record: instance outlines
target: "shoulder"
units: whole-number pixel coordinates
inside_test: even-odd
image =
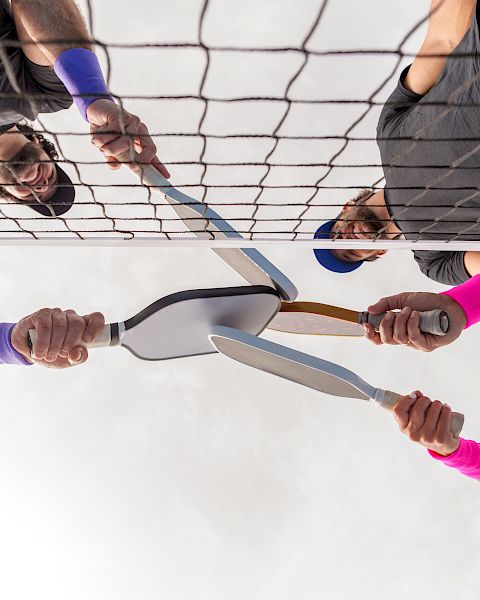
[[[465,252],[445,251],[414,251],[414,258],[423,274],[429,278],[440,283],[448,285],[459,285],[467,281],[470,277],[466,270],[464,262]]]

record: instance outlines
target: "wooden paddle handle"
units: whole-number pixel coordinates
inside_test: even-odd
[[[89,343],[84,345],[87,349],[108,347],[111,345],[111,329],[110,324],[105,324],[102,330],[93,341]],[[36,337],[36,332],[34,329],[30,329],[28,334],[29,336],[29,342],[30,352],[32,352]]]
[[[377,389],[374,397],[373,402],[385,409],[392,411],[398,402],[403,396],[394,392],[386,390]],[[451,412],[451,431],[454,437],[458,438],[459,435],[462,430],[464,422],[464,415],[456,412]]]
[[[433,310],[424,312],[420,312],[420,328],[421,332],[440,336],[444,336],[448,332],[450,325],[450,321],[448,315],[444,310]],[[359,324],[371,323],[378,332],[378,330],[381,322],[385,316],[386,313],[378,315],[372,315],[367,312],[361,312],[359,320]]]

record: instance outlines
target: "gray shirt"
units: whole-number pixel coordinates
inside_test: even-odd
[[[466,240],[480,240],[480,39],[477,12],[467,33],[447,61],[438,82],[426,95],[422,96],[407,90],[403,84],[408,68],[402,74],[395,90],[388,100],[381,114],[377,129],[377,142],[380,150],[386,181],[385,199],[391,217],[407,239]],[[464,268],[464,252],[434,252],[414,251],[415,258],[421,269],[428,277],[447,284],[460,284],[470,277]]]
[[[25,118],[33,121],[39,113],[55,112],[69,107],[72,103],[72,98],[51,67],[37,65],[30,61],[23,53],[20,48],[7,45],[9,40],[19,41],[18,40],[9,0],[0,0],[0,42],[4,48],[5,56],[0,63],[0,134]],[[10,66],[15,78],[16,83],[20,90],[20,94],[8,76],[4,63],[4,59]]]

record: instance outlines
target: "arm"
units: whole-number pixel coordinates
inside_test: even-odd
[[[409,396],[403,397],[396,406],[394,410],[394,416],[402,432],[411,440],[427,448],[431,456],[449,466],[455,468],[465,475],[475,479],[480,479],[480,444],[460,438],[455,438],[451,432],[451,410],[449,406],[438,401],[433,402],[417,390]]]
[[[13,16],[19,40],[26,43],[22,46],[23,53],[34,63],[46,66],[53,66],[58,57],[65,51],[72,48],[83,48],[93,52],[92,41],[83,18],[77,6],[73,0],[57,0],[53,1],[37,0],[11,0]]]
[[[476,0],[432,0],[431,5],[427,32],[425,40],[403,83],[409,90],[421,95],[426,94],[437,82],[442,72],[445,63],[448,56],[461,41],[469,27],[476,5]],[[434,54],[445,56],[427,56]]]
[[[91,124],[92,142],[103,154],[109,166],[115,169],[121,166],[117,158],[132,147],[136,152],[136,163],[151,164],[165,177],[169,177],[168,171],[156,156],[157,149],[146,127],[137,116],[130,113],[114,102],[104,78],[97,58],[93,51],[94,46],[80,11],[73,0],[11,0],[15,22],[20,41],[26,42],[22,48],[26,56],[35,63],[46,66],[53,66],[57,75],[74,99],[76,105],[84,119]]]

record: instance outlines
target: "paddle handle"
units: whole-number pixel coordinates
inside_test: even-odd
[[[398,401],[404,396],[387,390],[377,389],[373,398],[372,399],[375,404],[392,412]],[[464,415],[456,412],[451,412],[451,431],[454,437],[458,438],[459,435],[462,430],[464,422]]]
[[[422,332],[439,336],[443,336],[447,334],[450,326],[450,322],[448,314],[442,310],[436,309],[430,311],[420,312],[420,331]],[[378,331],[381,322],[387,313],[372,315],[367,312],[361,312],[359,318],[359,323],[362,324],[368,323],[373,325],[376,331]]]
[[[89,343],[83,344],[87,349],[98,348],[102,348],[111,346],[111,328],[110,324],[105,324],[102,330],[93,341]],[[28,333],[29,339],[29,344],[31,353],[36,339],[36,331],[32,328]]]

